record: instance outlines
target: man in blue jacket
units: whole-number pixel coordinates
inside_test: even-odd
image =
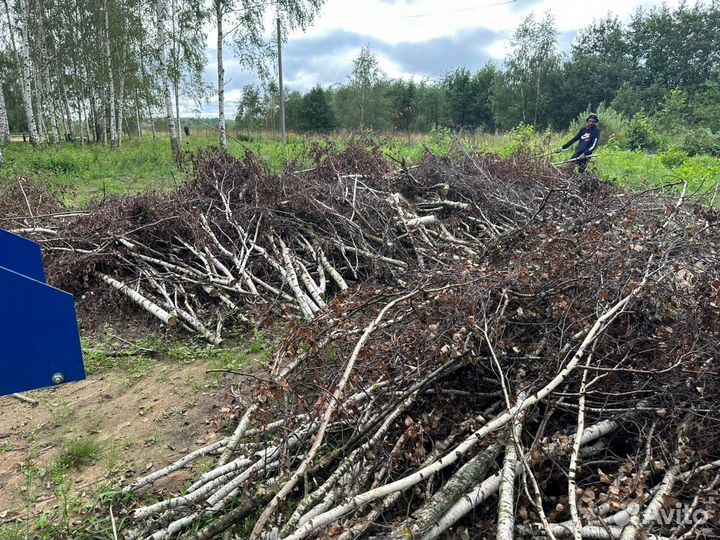
[[[596,148],[600,137],[600,131],[597,125],[599,121],[598,116],[592,112],[586,119],[586,123],[572,139],[564,144],[558,152],[568,148],[577,141],[580,141],[571,159],[577,160],[578,168],[580,172],[584,172],[589,162],[589,157]]]

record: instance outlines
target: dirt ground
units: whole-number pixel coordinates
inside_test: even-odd
[[[85,381],[25,394],[40,402],[34,406],[12,397],[0,397],[0,527],[36,528],[53,519],[64,519],[70,526],[101,499],[100,493],[116,490],[119,485],[172,462],[194,449],[212,442],[223,436],[223,422],[217,419],[228,416],[230,397],[214,375],[206,373],[207,363],[201,360],[185,363],[169,360],[145,360],[141,369],[115,369],[91,376]],[[154,486],[154,493],[174,491],[195,473],[189,469],[186,475],[174,475],[172,479]]]

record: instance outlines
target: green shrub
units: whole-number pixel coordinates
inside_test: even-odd
[[[631,150],[641,150],[651,152],[655,152],[669,147],[669,139],[665,136],[660,135],[651,120],[643,110],[634,115],[629,124],[628,137],[628,148]]]
[[[521,123],[510,131],[508,135],[508,141],[505,146],[503,154],[510,155],[521,153],[540,153],[542,146],[542,142],[537,135],[533,125],[525,124]]]
[[[705,155],[690,157],[680,166],[674,169],[673,172],[676,176],[688,182],[689,186],[690,192],[698,191],[703,192],[710,193],[710,198],[715,191],[716,186],[720,185],[720,161],[715,157]]]
[[[708,129],[696,129],[686,134],[683,145],[683,149],[691,156],[705,155],[714,156],[720,156],[720,134],[714,133]]]
[[[682,133],[687,131],[691,111],[688,102],[688,95],[684,90],[675,88],[664,96],[659,111],[654,115],[654,119],[665,132],[672,133]]]
[[[430,148],[435,152],[443,154],[447,153],[448,150],[457,136],[455,132],[448,127],[436,125],[434,125],[430,133]]]
[[[673,169],[682,165],[688,157],[687,152],[679,149],[671,149],[659,155],[659,159],[664,166],[670,169]]]

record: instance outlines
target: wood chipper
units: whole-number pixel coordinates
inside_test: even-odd
[[[72,295],[48,285],[45,278],[40,246],[34,242],[0,229],[0,369],[0,396],[81,380],[85,378],[80,339],[74,300]]]

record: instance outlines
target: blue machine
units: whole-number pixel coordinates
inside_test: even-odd
[[[85,374],[74,300],[72,295],[47,285],[43,267],[41,250],[38,244],[0,229],[0,370],[0,396],[85,379]]]

